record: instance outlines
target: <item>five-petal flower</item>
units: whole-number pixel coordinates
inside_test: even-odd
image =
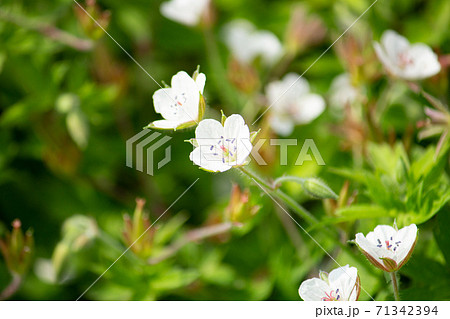
[[[357,268],[347,265],[333,270],[328,274],[324,272],[320,272],[320,278],[314,278],[303,281],[299,288],[299,296],[305,301],[354,301],[358,300],[360,292],[360,280],[357,272]]]
[[[206,76],[202,73],[195,72],[194,78],[190,77],[186,72],[182,71],[172,77],[171,88],[163,88],[156,91],[153,96],[154,107],[156,112],[161,114],[164,119],[155,121],[149,124],[147,128],[168,129],[177,129],[184,128],[196,125],[202,119],[205,103],[202,95],[206,80]]]
[[[342,109],[348,105],[350,105],[360,97],[359,89],[353,85],[351,79],[350,74],[346,73],[342,73],[334,78],[331,84],[330,89],[330,99],[329,99],[331,106]]]
[[[369,232],[366,237],[361,233],[356,234],[355,242],[363,253],[373,265],[387,272],[391,272],[396,271],[402,267],[409,259],[414,248],[417,238],[417,227],[414,223],[399,230],[393,227],[386,225],[379,225],[371,232]]]
[[[169,19],[188,26],[193,26],[198,25],[203,15],[209,4],[209,0],[171,0],[161,4],[160,10],[162,15]]]
[[[325,110],[325,101],[320,95],[311,93],[308,81],[297,74],[293,73],[288,73],[282,80],[269,83],[266,89],[266,96],[271,106],[270,123],[273,130],[280,135],[285,136],[291,134],[294,128],[295,124],[306,124],[312,121],[320,115]]]
[[[261,57],[262,62],[266,65],[270,65],[278,61],[281,57],[283,53],[283,48],[278,38],[271,32],[263,30],[256,30],[255,26],[248,21],[244,20],[236,20],[227,24],[224,29],[225,42],[236,60],[243,64],[251,64],[257,57]]]
[[[196,148],[190,153],[190,159],[201,168],[208,171],[217,172],[227,171],[234,166],[240,166],[245,164],[247,158],[251,152],[252,148],[251,138],[249,129],[241,115],[235,114],[225,119],[223,123],[212,119],[206,119],[200,122],[195,131],[195,138],[190,141]]]
[[[406,38],[391,30],[386,30],[381,37],[381,43],[374,42],[374,47],[378,57],[388,72],[397,77],[408,80],[420,80],[435,75],[440,72],[441,67],[436,54],[432,50],[430,47],[422,43],[410,44]]]

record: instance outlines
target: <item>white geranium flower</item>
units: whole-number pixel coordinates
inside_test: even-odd
[[[360,280],[357,272],[357,268],[347,265],[333,270],[328,274],[324,272],[320,272],[320,278],[314,278],[303,281],[299,288],[299,296],[305,301],[354,301],[358,300],[360,292]]]
[[[296,124],[305,124],[311,122],[321,114],[325,108],[325,101],[320,95],[311,93],[308,81],[303,78],[299,78],[299,75],[294,73],[288,73],[282,80],[269,83],[266,89],[266,96],[271,107],[270,122],[272,128],[277,134],[285,136],[291,134]]]
[[[363,253],[373,265],[385,271],[390,272],[396,271],[402,267],[407,262],[411,255],[417,239],[417,227],[414,223],[399,230],[393,227],[385,225],[378,225],[373,232],[369,232],[366,237],[361,233],[356,234],[355,242]]]
[[[359,92],[358,88],[352,85],[350,75],[346,72],[335,77],[332,82],[330,88],[330,101],[331,105],[338,108],[342,108],[346,106],[351,104],[359,98]]]
[[[163,15],[167,18],[179,23],[189,26],[194,26],[199,24],[203,14],[207,8],[209,4],[209,0],[171,0],[161,4],[160,10],[162,15]]]
[[[203,92],[206,80],[205,74],[196,72],[194,74],[194,78],[190,77],[186,72],[182,71],[172,77],[170,88],[165,88],[157,90],[153,96],[154,107],[156,112],[161,114],[164,120],[159,120],[149,124],[148,128],[165,129],[178,129],[188,127],[195,125],[201,120],[205,106],[203,96]]]
[[[244,20],[236,20],[227,24],[224,29],[225,42],[234,57],[240,62],[244,64],[251,64],[257,57],[261,57],[263,63],[267,65],[271,65],[279,60],[283,53],[283,48],[278,38],[272,33],[268,31],[264,31],[256,30],[255,26],[248,21]]]
[[[234,114],[224,120],[223,123],[212,119],[206,119],[200,122],[195,131],[195,138],[190,141],[196,148],[190,153],[190,159],[202,169],[213,172],[221,172],[226,171],[235,166],[244,165],[252,149],[251,137],[249,129],[241,115]]]
[[[374,42],[374,47],[377,55],[380,60],[389,73],[400,78],[408,80],[418,80],[430,77],[440,72],[441,67],[436,54],[432,50],[430,47],[422,43],[410,44],[406,38],[391,30],[386,30],[381,37],[381,44],[377,42]]]

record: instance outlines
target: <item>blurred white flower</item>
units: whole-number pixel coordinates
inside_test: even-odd
[[[356,234],[355,242],[363,253],[373,265],[385,271],[390,272],[398,270],[407,262],[411,255],[415,245],[417,237],[417,227],[414,223],[399,230],[393,227],[385,225],[378,225],[373,232],[369,232],[366,237],[361,233]]]
[[[295,124],[305,124],[311,122],[321,114],[325,108],[325,101],[320,95],[311,93],[308,81],[303,78],[300,78],[298,74],[292,73],[288,73],[282,80],[269,83],[266,89],[266,94],[268,101],[271,106],[270,123],[273,130],[280,135],[285,136],[291,134],[294,128]]]
[[[333,270],[328,274],[324,272],[320,272],[320,278],[314,278],[306,280],[300,285],[299,292],[300,297],[305,301],[354,301],[358,300],[360,292],[360,281],[357,272],[357,268],[347,265]]]
[[[215,172],[221,172],[226,171],[235,166],[244,165],[247,158],[251,152],[252,146],[249,128],[245,123],[244,119],[238,113],[226,118],[223,124],[218,121],[211,119],[206,119],[200,122],[195,131],[195,139],[190,141],[195,147],[190,156],[190,160],[205,170]]]
[[[359,92],[358,88],[352,85],[350,75],[346,72],[335,77],[332,82],[330,88],[330,104],[335,107],[340,108],[350,105],[355,101],[356,101],[359,96]]]
[[[161,114],[164,120],[155,121],[148,126],[149,128],[168,129],[177,129],[192,126],[201,120],[202,112],[204,108],[203,92],[206,80],[205,74],[196,72],[193,79],[186,72],[181,71],[172,77],[171,84],[171,88],[165,88],[157,90],[153,96],[154,107],[156,112]]]
[[[209,0],[171,0],[161,4],[160,10],[162,15],[163,15],[167,18],[179,23],[189,26],[194,26],[199,24],[203,14],[207,8],[209,4]]]
[[[381,37],[381,44],[377,42],[374,42],[374,47],[377,55],[380,60],[389,73],[400,78],[408,80],[420,80],[435,75],[440,72],[441,67],[436,54],[432,50],[430,47],[422,43],[410,44],[406,38],[391,30],[386,30]]]
[[[278,38],[272,33],[268,31],[256,30],[255,26],[248,21],[244,20],[236,20],[227,24],[224,28],[224,34],[225,42],[234,57],[240,62],[246,64],[252,63],[257,57],[261,57],[263,64],[270,65],[278,61],[281,57],[283,53],[283,48]]]

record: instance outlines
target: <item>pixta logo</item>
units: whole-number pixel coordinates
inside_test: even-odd
[[[162,134],[157,132],[153,132],[148,129],[144,129],[144,130],[135,135],[127,140],[126,145],[126,167],[134,168],[139,171],[144,172],[144,162],[146,162],[146,173],[149,175],[153,175],[155,162],[154,156],[154,152],[168,142],[172,138],[169,136],[161,136]],[[159,169],[166,165],[171,159],[171,147],[170,145],[165,148],[165,153],[164,158],[157,162],[157,169]],[[134,167],[134,157],[137,160]]]

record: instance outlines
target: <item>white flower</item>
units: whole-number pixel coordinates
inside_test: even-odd
[[[324,272],[320,272],[320,278],[314,278],[303,281],[299,288],[299,296],[305,301],[354,301],[358,300],[360,292],[360,281],[357,272],[357,268],[347,265],[333,270],[328,274]]]
[[[381,37],[381,44],[377,42],[374,42],[374,47],[378,57],[386,69],[393,75],[406,80],[420,80],[434,75],[440,72],[441,67],[436,54],[432,50],[430,47],[422,43],[410,44],[408,40],[404,37],[391,30],[386,30]]]
[[[209,4],[209,0],[171,0],[161,4],[160,10],[162,15],[169,19],[188,26],[194,26],[198,24],[203,14],[207,8]]]
[[[234,57],[240,62],[244,64],[251,64],[257,57],[261,57],[263,63],[267,65],[271,65],[279,60],[283,53],[283,48],[278,38],[272,33],[268,31],[264,31],[256,30],[255,26],[245,20],[236,20],[227,24],[224,29],[225,42]]]
[[[286,136],[292,133],[295,124],[305,124],[311,122],[321,114],[325,108],[325,101],[320,95],[311,93],[308,81],[303,78],[299,78],[299,74],[289,73],[280,81],[269,83],[266,89],[266,96],[271,106],[270,123],[273,130],[280,135]]]
[[[153,96],[154,107],[156,112],[161,114],[164,120],[155,121],[148,126],[149,128],[166,129],[177,129],[192,126],[201,120],[202,115],[205,105],[204,100],[202,96],[206,80],[206,74],[195,72],[193,79],[186,72],[182,71],[172,77],[171,84],[171,88],[165,88],[157,90]]]
[[[350,75],[347,73],[343,73],[334,78],[331,84],[330,89],[330,104],[335,107],[342,108],[353,103],[353,102],[357,100],[359,96],[359,92],[358,88],[352,85]]]
[[[415,245],[417,237],[417,227],[414,223],[399,230],[393,227],[385,225],[378,225],[373,232],[369,232],[366,237],[361,233],[356,234],[355,242],[363,253],[373,265],[385,271],[390,272],[398,270],[407,262],[411,255]]]
[[[218,121],[211,119],[206,119],[200,122],[195,131],[195,139],[190,141],[196,148],[190,153],[190,159],[201,168],[208,171],[219,172],[227,171],[234,166],[244,165],[247,158],[252,150],[252,146],[249,128],[245,123],[244,119],[239,114],[234,114],[227,118],[222,124]]]

